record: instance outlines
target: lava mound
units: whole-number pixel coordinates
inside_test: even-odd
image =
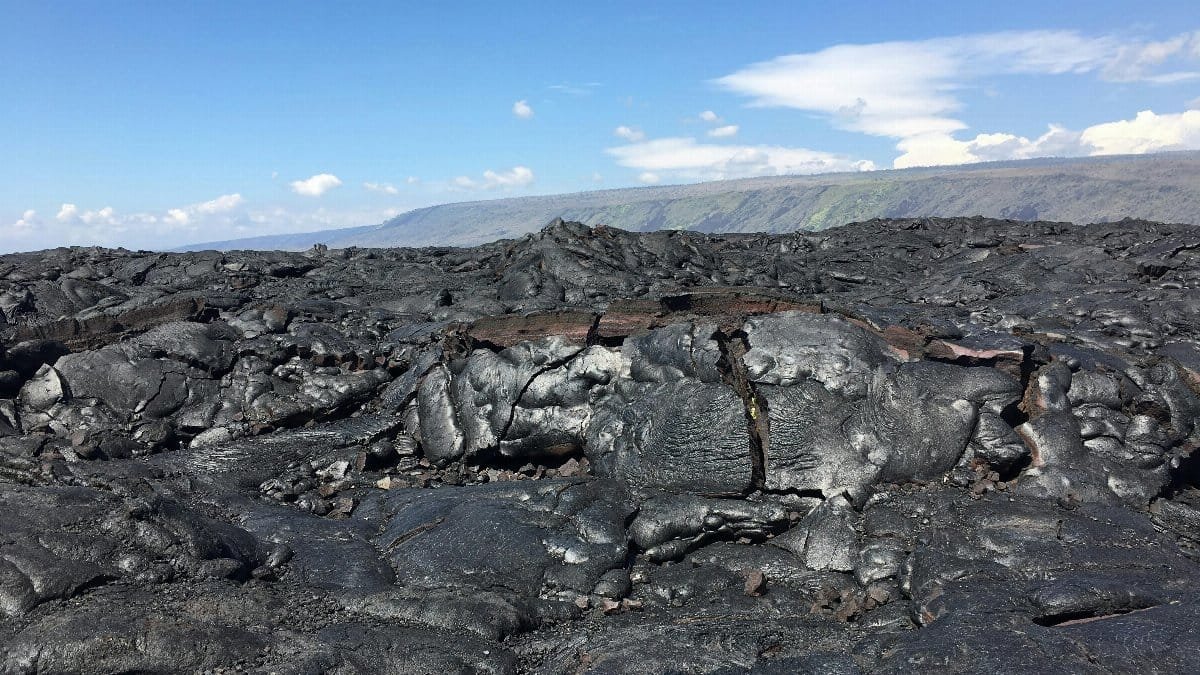
[[[3,672],[532,673],[1183,672],[1200,659],[1200,333],[1200,229],[1135,221],[1086,226],[973,219],[874,220],[818,233],[714,235],[686,232],[633,233],[558,221],[532,236],[470,248],[164,253],[76,248],[0,256],[0,668]]]

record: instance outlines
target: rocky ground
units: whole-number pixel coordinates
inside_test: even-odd
[[[677,231],[643,234],[557,222],[535,235],[469,249],[394,249],[170,254],[75,248],[0,257],[0,669],[10,672],[798,673],[914,672],[1184,672],[1200,665],[1200,435],[1200,229],[1132,221],[1096,226],[947,219],[868,222],[815,234],[708,236]]]

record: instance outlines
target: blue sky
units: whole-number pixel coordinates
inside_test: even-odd
[[[1084,155],[1200,148],[1200,15],[1193,2],[704,3],[468,3],[122,2],[0,1],[5,29],[0,48],[0,252],[69,244],[167,248],[189,242],[376,223],[407,209],[444,202],[762,175],[884,168],[1051,155]]]

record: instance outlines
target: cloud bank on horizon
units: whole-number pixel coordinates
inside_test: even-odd
[[[708,105],[673,104],[670,97],[634,92],[597,81],[514,87],[490,108],[478,107],[479,128],[497,128],[487,144],[508,160],[477,160],[468,152],[449,153],[459,170],[423,168],[417,151],[394,173],[364,168],[333,153],[257,185],[230,179],[223,194],[195,194],[158,209],[117,209],[105,202],[85,204],[68,192],[42,204],[0,203],[0,252],[76,243],[164,248],[200,241],[374,224],[412,208],[461,199],[592,189],[602,180],[607,187],[956,164],[1053,156],[1071,157],[1200,149],[1200,30],[1183,31],[1154,40],[1068,30],[1011,30],[913,40],[844,43],[733,64],[722,73],[677,85],[702,91]],[[1150,96],[1152,103],[1131,102],[1119,116],[1104,117],[1086,110],[1071,109],[1068,123],[1047,100],[1017,101],[1003,90],[1027,85],[1067,88],[1071,97]],[[1009,125],[1011,119],[990,109],[1001,104],[1042,107],[1041,131]],[[402,144],[439,133],[452,141],[465,127],[388,130]],[[585,119],[577,114],[607,93],[615,104]],[[570,169],[560,159],[566,153],[577,155]],[[789,133],[789,120],[806,132]]]

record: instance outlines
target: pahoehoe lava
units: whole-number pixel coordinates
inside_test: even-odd
[[[471,248],[162,253],[74,247],[0,257],[0,672],[757,673],[964,672],[1184,672],[1200,663],[1200,370],[1200,229],[1138,221],[1091,225],[953,218],[868,221],[817,233],[763,234],[634,233],[557,221],[535,234]]]

